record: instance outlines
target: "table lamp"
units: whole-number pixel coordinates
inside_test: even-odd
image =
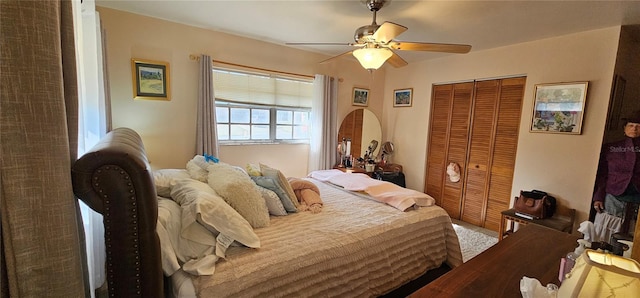
[[[559,289],[557,297],[636,297],[640,291],[640,264],[632,259],[625,258],[609,253],[603,253],[588,249],[578,258],[575,265],[571,271],[563,281]]]

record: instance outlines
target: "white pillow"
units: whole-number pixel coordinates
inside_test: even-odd
[[[196,155],[193,159],[189,160],[186,165],[186,169],[192,179],[195,179],[203,182],[207,182],[208,176],[207,166],[210,164],[206,162],[205,157],[200,155]]]
[[[180,219],[172,216],[170,203],[174,204],[179,210],[180,207],[175,202],[158,196],[158,216],[156,229],[160,242],[162,266],[164,274],[167,276],[173,275],[176,271],[180,269],[180,266],[172,244],[172,238],[168,230],[172,225],[175,226],[176,222],[179,226]],[[176,232],[179,233],[179,228]],[[166,201],[170,202],[168,205]]]
[[[177,270],[180,268],[180,264],[193,263],[206,257],[212,256],[215,257],[214,250],[216,246],[216,238],[204,227],[197,223],[189,227],[191,232],[189,237],[183,237],[182,220],[182,209],[177,203],[169,199],[158,197],[158,220],[156,229],[160,239],[163,271],[167,276],[171,276]],[[210,266],[199,271],[199,275],[209,275],[213,274],[213,268]]]
[[[154,182],[156,189],[158,195],[166,198],[170,198],[171,188],[175,184],[176,180],[182,179],[186,179],[191,178],[187,170],[183,169],[161,169],[153,171]]]
[[[219,196],[206,183],[191,179],[185,179],[178,181],[172,189],[171,197],[182,206],[182,233],[183,237],[190,238],[199,237],[195,231],[188,228],[193,225],[199,223],[212,232],[217,233],[215,254],[224,258],[226,249],[234,240],[246,246],[254,248],[260,247],[260,240],[249,223],[236,211]]]
[[[210,164],[208,168],[209,172],[208,184],[218,194],[232,207],[239,213],[255,228],[265,227],[269,225],[269,211],[265,201],[262,197],[255,184],[247,174],[237,169],[239,168],[223,163]]]

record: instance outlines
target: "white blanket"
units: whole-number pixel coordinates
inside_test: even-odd
[[[309,177],[325,182],[329,182],[350,191],[363,192],[367,193],[370,197],[380,202],[385,203],[398,209],[404,211],[415,205],[420,206],[431,206],[435,204],[435,199],[424,193],[410,189],[404,188],[390,182],[373,179],[366,174],[354,173],[346,173],[336,169],[330,170],[321,170],[310,172]]]
[[[595,235],[593,241],[602,241],[609,242],[612,235],[616,233],[620,230],[622,223],[622,219],[609,214],[605,212],[600,212],[596,214],[594,221],[594,229]]]

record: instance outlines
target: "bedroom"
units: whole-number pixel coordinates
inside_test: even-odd
[[[310,74],[323,71],[344,79],[338,116],[339,120],[353,108],[348,101],[351,87],[356,85],[369,86],[372,91],[372,101],[370,107],[382,121],[385,138],[394,142],[399,148],[393,160],[402,165],[416,164],[421,166],[406,168],[408,187],[421,190],[422,186],[427,136],[425,132],[428,124],[430,88],[433,83],[524,74],[528,77],[523,112],[515,180],[513,186],[514,194],[518,189],[541,188],[553,193],[579,211],[579,220],[586,218],[588,211],[587,202],[595,171],[595,161],[600,145],[613,73],[620,29],[616,26],[577,33],[474,53],[463,57],[450,57],[412,64],[402,69],[389,69],[377,71],[372,84],[369,75],[354,62],[346,62],[342,65],[319,69],[316,63],[325,56],[286,50],[280,46],[225,35],[225,45],[220,45],[211,40],[219,34],[195,28],[99,8],[108,35],[109,49],[110,73],[114,103],[114,126],[131,126],[143,133],[153,163],[157,168],[178,166],[188,159],[191,149],[179,144],[193,143],[193,123],[187,121],[166,121],[178,113],[193,109],[177,105],[179,98],[195,98],[194,93],[174,94],[171,102],[149,102],[124,100],[130,97],[130,59],[135,56],[172,62],[173,91],[195,84],[195,74],[189,70],[198,67],[187,57],[192,54],[209,52],[219,59],[286,71]],[[584,130],[581,136],[532,135],[527,128],[533,85],[537,83],[562,81],[589,80],[591,84]],[[412,108],[393,109],[388,101],[389,90],[413,86],[416,98]],[[145,34],[136,31],[137,26],[120,26],[120,22],[127,24],[158,25],[168,40],[146,39]],[[536,149],[541,142],[575,153],[573,160]],[[197,44],[183,43],[182,30],[192,31],[207,40]],[[287,167],[287,162],[251,153],[262,161]],[[298,166],[292,165],[284,171],[293,176],[301,176],[305,174]],[[573,68],[562,67],[564,61],[572,61]],[[287,51],[286,62],[281,55],[281,51]],[[177,158],[173,161],[169,152],[174,152]],[[226,151],[229,161],[235,156]],[[520,61],[521,57],[527,57],[526,61]],[[591,164],[580,160],[594,161]],[[551,48],[555,51],[542,50]]]
[[[553,194],[564,204],[577,210],[577,223],[585,220],[589,213],[589,204],[604,127],[615,65],[620,27],[610,27],[560,36],[461,55],[450,55],[442,58],[417,62],[401,68],[386,67],[375,71],[371,77],[355,60],[343,59],[336,63],[319,64],[326,56],[268,43],[102,7],[98,8],[107,37],[113,120],[113,127],[134,127],[148,144],[152,168],[170,168],[182,165],[191,157],[195,138],[195,122],[190,113],[195,109],[197,62],[190,60],[189,55],[210,54],[213,59],[287,72],[305,74],[325,73],[342,79],[338,86],[338,120],[356,108],[349,103],[352,87],[365,87],[371,90],[370,108],[381,122],[383,139],[393,142],[397,149],[393,157],[394,162],[403,165],[408,187],[422,192],[424,185],[430,106],[431,84],[520,75],[527,76],[522,112],[514,178],[511,197],[515,197],[520,189],[542,189]],[[528,129],[534,84],[567,81],[590,81],[583,131],[579,137],[529,133]],[[219,151],[222,158],[233,164],[257,163],[278,164],[288,176],[302,177],[306,174],[307,148],[304,144],[275,146],[222,146]],[[131,100],[130,58],[141,58],[170,62],[172,74],[172,101]],[[414,87],[414,102],[411,108],[393,108],[389,99],[392,89]],[[565,154],[555,154],[538,148],[537,143],[572,153],[575,159],[567,159]],[[163,40],[147,34],[149,28],[163,33]]]

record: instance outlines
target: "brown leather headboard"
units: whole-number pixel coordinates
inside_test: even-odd
[[[156,192],[150,168],[141,138],[134,130],[127,128],[117,128],[110,132],[95,146],[74,163],[72,170],[72,181],[75,195],[86,203],[90,208],[103,215],[103,222],[105,230],[106,268],[109,296],[114,297],[164,297],[159,238],[156,233],[156,227],[158,212]]]

